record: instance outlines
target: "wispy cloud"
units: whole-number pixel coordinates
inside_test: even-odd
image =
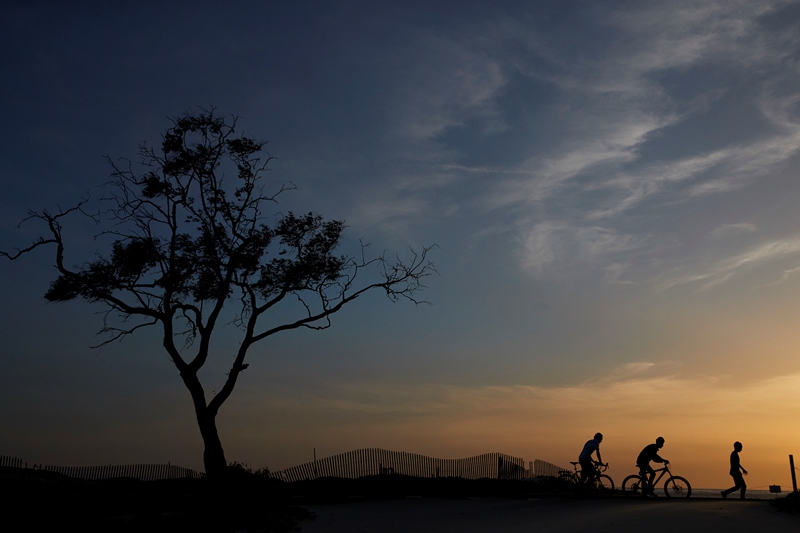
[[[623,192],[623,197],[612,206],[604,209],[597,209],[588,213],[587,218],[593,220],[618,215],[642,202],[650,196],[662,193],[671,185],[677,184],[695,178],[700,174],[718,165],[729,157],[733,150],[725,149],[700,156],[682,159],[672,162],[654,164],[642,171],[634,174],[625,173],[597,185],[597,188],[617,189]]]
[[[733,233],[751,233],[757,231],[757,225],[750,223],[734,223],[732,224],[725,224],[712,230],[709,234],[713,237],[717,237]]]
[[[441,171],[463,173],[488,174],[515,174],[530,175],[531,171],[527,169],[517,168],[508,168],[484,166],[472,166],[456,164],[430,164],[427,168],[437,171]]]
[[[663,414],[678,418],[689,405],[703,406],[707,402],[717,403],[721,396],[731,397],[745,394],[724,374],[687,377],[681,373],[681,365],[675,362],[640,361],[620,365],[587,380],[558,386],[545,386],[524,384],[464,386],[432,383],[400,386],[387,383],[366,383],[356,382],[321,385],[288,394],[297,405],[305,404],[329,412],[344,411],[412,417],[439,415],[446,413],[459,416],[469,413],[477,415],[501,412],[505,418],[535,412],[552,411],[548,418],[556,418],[566,413],[589,415],[598,406],[597,398],[604,398],[602,409],[605,417],[612,412],[618,415],[652,412],[658,408],[665,408]],[[800,383],[800,374],[762,379],[746,386],[752,395],[752,403],[776,401]]]
[[[595,138],[569,142],[562,153],[546,156],[539,156],[529,159],[524,165],[529,171],[530,178],[523,180],[513,180],[502,183],[492,192],[488,201],[489,207],[497,209],[517,204],[534,204],[544,202],[570,181],[585,172],[602,165],[618,165],[635,159],[635,147],[645,139],[648,134],[662,126],[662,122],[631,120],[631,122],[605,125]]]
[[[573,257],[604,259],[648,237],[636,236],[620,222],[620,217],[649,202],[674,203],[737,190],[748,186],[796,153],[800,143],[795,110],[797,96],[765,85],[753,103],[774,130],[773,135],[735,141],[708,151],[692,145],[655,160],[642,148],[656,145],[666,130],[704,111],[729,88],[713,84],[684,98],[670,94],[660,77],[668,72],[680,75],[683,70],[715,62],[741,69],[774,67],[779,61],[757,18],[786,3],[777,1],[764,3],[734,2],[643,4],[627,10],[597,9],[598,25],[613,28],[617,37],[591,45],[577,38],[567,46],[521,26],[521,20],[498,17],[480,27],[468,26],[439,35],[420,31],[396,59],[398,65],[381,103],[385,111],[386,160],[376,178],[366,183],[351,221],[397,229],[428,216],[477,209],[483,216],[505,211],[509,231],[518,232],[524,249],[544,253],[539,259],[528,252],[520,253],[523,269],[543,273]],[[497,146],[452,142],[447,134],[460,129],[480,130],[486,139],[506,131],[518,120],[534,131],[548,130],[543,142],[508,153],[514,164],[498,165]],[[504,98],[519,85],[521,77],[547,84],[556,91],[541,110],[535,96],[523,105],[538,110],[529,120],[520,110],[518,101]],[[448,197],[447,206],[433,200],[440,193]],[[593,267],[606,270],[609,264],[598,261]],[[552,230],[565,224],[574,230]],[[597,252],[606,245],[610,254]],[[473,186],[462,187],[467,178]],[[556,232],[566,236],[559,242]]]
[[[360,228],[372,228],[378,226],[386,233],[400,235],[407,233],[414,220],[418,220],[421,216],[429,211],[430,200],[423,195],[415,194],[408,194],[398,195],[392,190],[383,189],[371,192],[362,197],[361,201],[347,222]]]
[[[606,280],[619,280],[621,262],[611,261],[618,252],[645,246],[650,236],[631,228],[622,216],[638,208],[640,217],[653,205],[668,205],[741,190],[779,168],[800,151],[799,93],[778,81],[785,76],[780,64],[786,54],[775,54],[758,18],[786,4],[779,0],[756,5],[746,2],[725,2],[649,4],[625,11],[603,10],[600,22],[615,27],[624,37],[620,42],[602,43],[605,54],[600,61],[592,51],[582,49],[567,62],[534,37],[531,46],[560,67],[543,76],[561,89],[559,104],[552,109],[553,136],[546,149],[532,155],[522,165],[529,173],[508,176],[492,185],[486,204],[491,208],[506,211],[515,206],[521,214],[533,207],[538,217],[523,216],[532,226],[518,225],[524,252],[519,256],[524,269],[540,275],[557,272],[578,260],[585,266],[606,271]],[[765,127],[747,137],[728,138],[725,145],[704,151],[702,146],[686,144],[656,160],[645,147],[657,146],[669,129],[705,111],[722,93],[714,84],[684,99],[671,95],[660,80],[666,72],[682,77],[689,68],[719,63],[735,70],[758,68],[768,73],[743,105],[758,111]],[[685,278],[694,282],[713,279],[721,283],[750,262],[739,265],[720,265],[720,273],[705,272]],[[523,72],[535,77],[537,73],[530,67]]]
[[[680,285],[701,283],[700,290],[708,290],[724,283],[744,271],[782,259],[788,256],[800,253],[800,237],[795,237],[791,239],[773,241],[759,245],[741,254],[721,260],[699,272],[686,274],[675,278],[663,284],[660,289],[667,289]]]
[[[790,134],[772,137],[731,151],[731,155],[726,162],[726,172],[722,175],[697,184],[690,189],[689,194],[695,196],[733,191],[748,186],[758,178],[767,174],[790,157],[800,151],[800,129]]]
[[[771,283],[767,283],[755,286],[757,288],[767,287],[771,286],[778,285],[787,281],[791,278],[797,275],[800,271],[800,267],[785,270],[781,273],[780,278],[775,281]]]
[[[641,5],[639,9],[611,11],[605,21],[615,26],[636,40],[638,45],[621,50],[625,58],[621,72],[652,71],[678,67],[704,61],[734,60],[738,63],[748,64],[759,63],[774,53],[764,44],[758,19],[765,15],[791,3],[791,0],[777,0],[754,3],[744,0],[712,0],[702,3],[683,1]]]
[[[619,233],[612,229],[599,226],[585,226],[573,225],[567,222],[542,222],[533,225],[524,237],[520,253],[520,258],[523,269],[537,275],[543,275],[549,272],[558,272],[565,273],[567,264],[573,267],[600,259],[607,260],[621,253],[633,250],[642,243],[632,235]],[[557,268],[553,269],[554,264]]]
[[[792,132],[759,140],[753,143],[719,150],[698,156],[651,165],[636,173],[624,173],[590,188],[604,188],[616,190],[622,193],[620,198],[614,201],[611,206],[588,212],[587,219],[592,220],[616,216],[653,197],[663,194],[668,202],[713,194],[727,193],[749,186],[760,177],[766,175],[800,151],[800,130],[794,127]],[[681,187],[683,183],[690,183],[688,188]]]
[[[422,35],[408,56],[409,60],[403,69],[391,96],[389,110],[391,117],[389,124],[392,138],[414,143],[434,140],[448,128],[460,126],[470,119],[481,119],[490,130],[502,129],[496,98],[507,82],[506,77],[498,63],[484,51],[468,42],[431,35]]]

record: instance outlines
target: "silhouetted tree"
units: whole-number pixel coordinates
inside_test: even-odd
[[[48,225],[46,233],[26,248],[0,254],[13,260],[40,247],[54,245],[57,276],[44,296],[54,302],[81,299],[107,307],[101,332],[109,335],[98,346],[120,339],[146,326],[159,326],[163,331],[162,343],[190,393],[204,446],[204,465],[210,479],[223,476],[227,463],[216,425],[216,414],[234,390],[240,374],[247,368],[247,352],[256,343],[283,331],[301,328],[324,329],[331,325],[330,316],[369,290],[384,291],[390,300],[408,299],[413,302],[424,278],[436,271],[427,258],[430,247],[412,254],[407,262],[382,255],[369,259],[352,257],[336,253],[345,225],[339,220],[326,220],[314,213],[265,216],[265,210],[287,186],[276,186],[271,194],[264,191],[265,172],[272,157],[263,151],[266,143],[235,134],[236,116],[221,117],[212,109],[174,119],[157,151],[144,143],[139,148],[140,165],[108,159],[113,169],[99,209],[89,211],[87,198],[68,210],[30,212],[25,221],[38,220]],[[241,329],[241,339],[223,386],[209,398],[197,375],[211,355],[211,339],[220,322],[231,320]],[[95,219],[111,248],[78,267],[68,266],[62,233],[64,218],[80,213]]]

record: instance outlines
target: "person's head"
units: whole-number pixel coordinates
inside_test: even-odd
[[[594,435],[594,439],[598,441],[598,442],[602,442],[603,438],[603,437],[602,433],[599,433],[599,432]]]
[[[656,440],[656,445],[659,447],[657,448],[662,448],[664,444],[665,440],[663,437],[659,436]]]
[[[734,444],[734,448],[737,452],[741,451],[743,447],[741,442],[737,441]]]

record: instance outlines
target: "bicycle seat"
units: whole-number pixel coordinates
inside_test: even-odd
[[[575,466],[576,466],[581,463],[578,462],[571,462],[569,463]]]

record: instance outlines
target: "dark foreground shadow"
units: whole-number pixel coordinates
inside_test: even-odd
[[[398,475],[380,475],[351,479],[330,477],[289,483],[263,476],[239,474],[222,483],[212,483],[204,479],[176,479],[149,481],[121,478],[87,482],[48,471],[24,469],[0,468],[0,492],[4,497],[3,530],[13,530],[21,523],[31,530],[58,531],[73,529],[85,532],[164,532],[168,531],[227,532],[247,531],[273,533],[296,531],[315,520],[315,515],[305,507],[372,501],[405,500],[410,497],[438,498],[450,501],[493,498],[521,501],[545,501],[549,498],[585,500],[569,491],[572,486],[557,478],[546,477],[529,480],[468,479],[456,478],[422,478]],[[769,502],[779,509],[792,513],[800,513],[800,495],[794,494]],[[618,491],[609,497],[592,499],[597,503],[628,502]]]
[[[301,522],[315,518],[312,512],[291,503],[283,482],[264,479],[240,479],[221,484],[213,484],[204,479],[177,479],[153,481],[140,481],[129,477],[87,482],[51,472],[0,468],[0,491],[3,495],[4,510],[0,529],[11,532],[24,523],[26,530],[53,531],[73,530],[87,532],[173,532],[180,531],[213,532],[248,531],[270,533],[299,531]]]
[[[63,530],[69,525],[80,531],[159,532],[191,531],[214,532],[240,531],[281,532],[298,531],[304,522],[314,519],[314,514],[302,507],[308,505],[403,499],[414,496],[459,499],[496,497],[518,499],[572,496],[571,486],[554,477],[543,477],[533,481],[517,479],[468,479],[447,477],[425,478],[395,474],[367,476],[355,479],[328,477],[289,483],[240,468],[230,468],[227,481],[213,483],[205,479],[171,479],[144,481],[131,478],[116,478],[99,481],[87,481],[51,471],[5,467],[0,469],[0,489],[5,496],[3,519],[8,525],[22,523],[38,530]]]

